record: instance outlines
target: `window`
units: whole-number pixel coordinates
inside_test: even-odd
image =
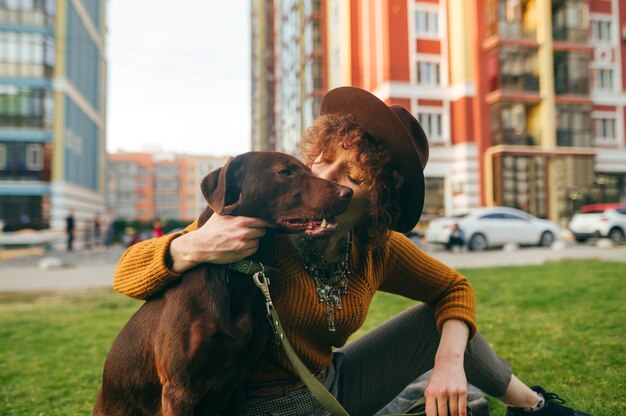
[[[2,170],[6,169],[7,163],[7,156],[6,145],[2,144],[0,144],[0,170]]]
[[[607,44],[611,43],[612,39],[612,22],[608,20],[593,19],[591,22],[591,38],[593,43],[600,43]]]
[[[432,218],[445,215],[445,201],[444,178],[438,177],[434,177],[432,178],[425,178],[425,188],[426,188],[423,212],[424,217]]]
[[[43,169],[43,146],[40,144],[30,144],[26,146],[26,166],[28,170],[34,171]]]
[[[503,219],[503,214],[497,213],[493,213],[491,214],[487,214],[480,217],[479,216],[479,220],[487,219],[491,220],[496,219]]]
[[[564,104],[556,106],[557,146],[592,147],[591,132],[592,134],[591,115],[590,109],[586,106],[569,105]]]
[[[554,67],[555,89],[556,94],[588,94],[589,90],[588,58],[587,53],[583,52],[567,51],[554,51]]]
[[[613,90],[614,83],[613,82],[614,74],[614,70],[610,68],[601,68],[593,70],[593,80],[595,88],[601,90]]]
[[[503,219],[518,220],[525,220],[525,219],[517,215],[509,213],[503,213],[499,214],[501,215]]]
[[[6,84],[0,84],[0,125],[4,127],[51,128],[52,112],[51,102],[52,100],[51,92],[43,89],[35,89],[28,87],[22,87]]]
[[[540,217],[545,217],[547,210],[546,161],[544,156],[499,155],[493,158],[494,168],[494,204],[516,208]],[[524,218],[523,214],[515,213],[498,213],[505,219],[509,214]]]
[[[418,37],[424,36],[429,37],[439,37],[439,15],[437,11],[421,10],[415,10],[415,32]]]
[[[418,113],[418,119],[421,125],[429,140],[435,141],[439,141],[443,139],[442,117],[442,113],[438,111],[426,111]]]
[[[440,67],[439,62],[425,61],[417,60],[417,83],[421,85],[440,86]]]
[[[594,131],[594,139],[596,144],[615,144],[617,139],[616,134],[616,121],[615,117],[607,116],[602,116],[598,117],[594,117],[593,121]]]

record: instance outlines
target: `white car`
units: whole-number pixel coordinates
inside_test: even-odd
[[[583,207],[579,213],[575,214],[570,222],[568,227],[573,233],[577,241],[583,242],[592,237],[610,238],[614,243],[619,244],[625,241],[626,231],[626,205],[610,204],[597,204],[592,206]]]
[[[473,251],[483,251],[490,247],[502,246],[508,243],[515,243],[519,245],[529,245],[550,246],[556,240],[560,233],[560,227],[554,222],[538,218],[520,210],[507,207],[486,207],[474,209],[468,214],[456,217],[446,217],[435,219],[430,222],[426,233],[426,237],[429,243],[447,244],[454,224],[458,224],[463,234],[466,246]]]

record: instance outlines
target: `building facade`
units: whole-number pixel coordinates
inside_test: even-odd
[[[108,155],[107,195],[106,202],[107,208],[115,218],[131,220],[151,221],[156,218],[194,221],[207,206],[201,191],[201,180],[210,172],[224,165],[227,161],[227,157],[195,156],[143,153],[115,153]]]
[[[296,155],[299,154],[299,143],[304,130],[319,113],[319,106],[322,96],[327,89],[326,24],[326,2],[319,0],[252,0],[251,31],[252,73],[252,150],[278,150]]]
[[[56,228],[64,228],[64,219],[70,209],[74,210],[79,227],[104,208],[105,118],[106,91],[105,26],[105,0],[5,0],[0,2],[0,219],[5,225],[5,230]]]
[[[326,83],[322,89],[351,85],[367,89],[389,104],[401,104],[418,118],[429,138],[431,153],[425,172],[427,190],[424,217],[461,214],[474,207],[488,205],[512,206],[552,220],[566,219],[583,204],[594,202],[626,202],[626,147],[625,138],[626,98],[626,5],[618,0],[401,0],[375,1],[327,0],[320,6],[325,12],[324,45]]]

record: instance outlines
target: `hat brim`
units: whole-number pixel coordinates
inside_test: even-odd
[[[401,232],[411,231],[416,225],[420,218],[423,210],[425,194],[425,181],[418,151],[411,136],[389,106],[372,94],[362,89],[351,87],[339,87],[328,92],[322,99],[320,114],[342,114],[349,115],[367,131],[388,146],[391,151],[393,165],[403,176],[404,182],[400,191],[399,200],[401,207],[400,217],[392,227],[392,229]]]

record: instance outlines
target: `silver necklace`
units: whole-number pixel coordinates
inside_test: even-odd
[[[343,247],[341,256],[338,262],[333,264],[328,264],[324,259],[316,243],[315,239],[302,235],[298,237],[296,245],[301,257],[304,266],[316,283],[316,292],[320,303],[324,303],[326,316],[328,325],[328,329],[331,333],[335,331],[335,308],[341,311],[341,296],[346,295],[347,293],[349,271],[349,260],[352,244],[350,232]]]

